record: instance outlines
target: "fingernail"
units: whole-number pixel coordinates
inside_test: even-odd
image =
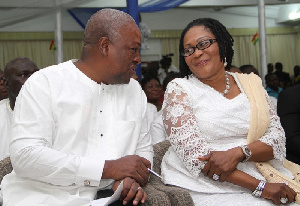
[[[125,201],[123,201],[123,205],[126,205],[128,203]]]
[[[133,204],[136,205],[139,203],[136,201],[134,201]]]

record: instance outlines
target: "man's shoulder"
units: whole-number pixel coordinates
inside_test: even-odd
[[[44,78],[48,79],[52,79],[59,82],[63,80],[60,79],[66,79],[72,77],[72,72],[76,72],[75,66],[72,62],[72,60],[70,60],[56,65],[52,65],[39,70],[40,71],[35,72],[29,79],[33,78],[38,79]],[[25,83],[26,84],[27,80]]]

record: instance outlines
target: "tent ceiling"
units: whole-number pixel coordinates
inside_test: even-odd
[[[76,8],[86,8],[109,7],[126,7],[126,0],[0,0],[0,28],[13,25],[17,23],[31,19],[48,14],[55,11],[55,8],[61,8],[65,9]],[[216,0],[190,0],[180,7],[188,7],[194,9],[210,9],[219,10],[220,12],[252,16],[258,16],[257,6],[257,1],[253,0],[228,0],[224,1]],[[266,8],[266,16],[270,18],[277,18],[280,7],[291,4],[300,3],[300,0],[265,0]],[[149,0],[139,0],[140,4]]]

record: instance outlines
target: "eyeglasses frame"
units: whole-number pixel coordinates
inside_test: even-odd
[[[209,48],[214,42],[218,42],[217,41],[216,39],[205,39],[207,40],[203,40],[196,44],[196,46],[192,47],[187,47],[190,48],[188,49],[193,48],[193,52],[187,56],[185,55],[184,50],[181,52],[181,55],[184,57],[188,57],[192,55],[196,50],[196,48],[199,50],[203,50]],[[206,47],[204,48],[199,48],[198,45],[202,42],[204,41],[209,41],[210,44]]]

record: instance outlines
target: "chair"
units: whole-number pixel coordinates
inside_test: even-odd
[[[165,184],[161,182],[160,178],[156,177],[155,175],[151,174],[149,182],[146,186],[151,186],[153,187],[159,191],[163,192],[167,195],[172,206],[192,206],[195,204],[194,203],[189,193],[186,189],[174,186],[166,185]],[[158,143],[153,146],[154,153],[153,164],[153,169],[156,173],[160,174],[161,172],[161,165],[162,159],[164,155],[170,146],[170,141],[166,140]],[[148,195],[148,199],[152,197],[151,193],[147,193]],[[160,204],[149,204],[150,205],[162,205]],[[149,205],[148,204],[148,200],[146,202],[146,204],[144,205]]]
[[[10,173],[11,172],[13,168],[12,167],[11,162],[9,157],[6,158],[0,161],[0,185],[2,181],[2,180],[5,175]]]

